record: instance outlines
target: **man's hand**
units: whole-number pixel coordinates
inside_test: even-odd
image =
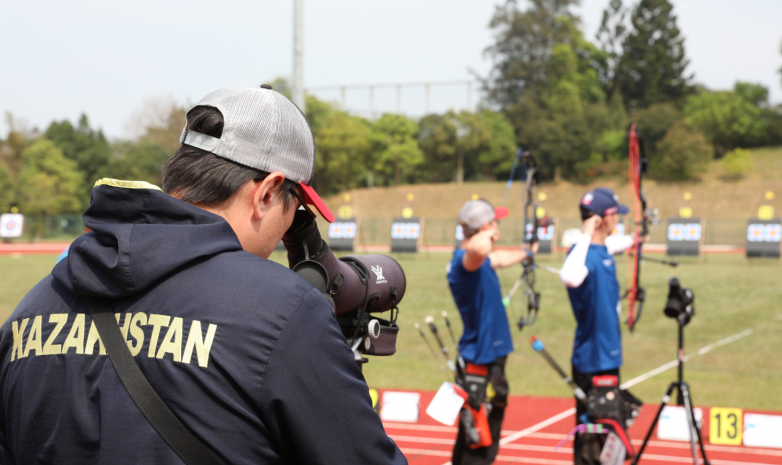
[[[499,236],[499,231],[495,229],[489,229],[487,230],[480,231],[473,236],[473,239],[477,238],[480,243],[484,243],[488,240],[492,245],[498,240]]]
[[[492,252],[494,244],[499,237],[499,231],[495,228],[489,228],[478,232],[469,239],[465,248],[466,252],[463,258],[463,264],[466,270],[472,272],[480,268],[487,257]]]
[[[599,215],[595,215],[583,221],[583,233],[589,235],[590,237],[594,237],[596,232],[604,220]]]

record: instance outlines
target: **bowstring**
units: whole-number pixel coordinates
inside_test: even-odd
[[[634,203],[634,230],[633,235],[635,252],[633,255],[631,265],[629,269],[627,297],[628,299],[628,317],[627,324],[632,333],[636,320],[635,309],[638,295],[640,255],[641,250],[640,243],[640,230],[643,216],[640,186],[640,153],[635,123],[631,128],[629,146],[629,163],[628,184],[631,197]]]

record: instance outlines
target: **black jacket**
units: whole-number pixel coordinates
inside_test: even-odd
[[[224,219],[153,189],[123,188],[104,185],[95,188],[83,221],[93,231],[74,241],[65,260],[29,292],[0,330],[0,463],[5,464],[173,464],[182,462],[145,419],[125,390],[104,350],[86,308],[84,295],[110,298],[135,360],[156,391],[178,418],[224,464],[400,464],[408,462],[387,434],[371,405],[367,387],[325,299],[305,281],[285,267],[243,251],[231,227]]]

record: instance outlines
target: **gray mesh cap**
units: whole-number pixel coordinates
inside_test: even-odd
[[[187,122],[180,138],[180,142],[206,151],[239,164],[267,172],[281,171],[290,180],[300,184],[304,192],[305,201],[315,206],[327,222],[333,222],[333,215],[310,185],[313,178],[315,166],[315,145],[313,135],[305,116],[297,106],[266,84],[258,88],[242,87],[229,87],[212,92],[200,100],[196,105],[216,108],[222,114],[224,125],[221,137],[217,138],[188,129]]]
[[[498,220],[508,216],[509,210],[505,207],[494,208],[488,201],[481,199],[467,201],[463,206],[460,211],[457,221],[463,228],[467,232],[473,232],[478,230],[484,225],[494,220]]]

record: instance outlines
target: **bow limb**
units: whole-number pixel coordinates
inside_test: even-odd
[[[507,206],[507,202],[509,197],[510,189],[511,189],[518,163],[522,156],[523,151],[521,147],[519,147],[515,156],[512,167],[507,184],[502,206]]]
[[[641,157],[640,150],[640,141],[636,131],[636,125],[632,124],[629,139],[629,169],[628,176],[630,197],[633,201],[634,213],[634,229],[633,233],[634,243],[634,253],[629,257],[630,262],[627,289],[628,309],[628,316],[627,320],[628,328],[632,331],[642,312],[645,294],[644,290],[640,286],[640,265],[642,257],[642,240],[648,233],[648,220],[646,210],[646,202],[641,187],[641,178],[645,169],[646,159]]]

